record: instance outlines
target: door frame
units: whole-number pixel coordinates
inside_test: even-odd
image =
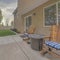
[[[25,30],[27,30],[26,23],[26,17],[27,19],[30,15],[32,18],[32,14],[25,16],[24,19],[24,32],[28,32]],[[32,20],[32,19],[31,18],[31,20]]]

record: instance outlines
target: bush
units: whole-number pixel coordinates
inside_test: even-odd
[[[11,30],[16,32],[17,33],[21,33],[16,29],[11,29]]]

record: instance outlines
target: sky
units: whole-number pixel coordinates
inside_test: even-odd
[[[5,20],[10,20],[14,18],[13,15],[13,11],[16,9],[17,5],[17,0],[0,0],[0,8],[2,11],[3,18],[2,22],[5,22]]]

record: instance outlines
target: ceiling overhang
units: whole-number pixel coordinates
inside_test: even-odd
[[[23,9],[22,11],[22,15],[30,11],[43,4],[48,1],[50,0],[37,0],[37,2],[36,2],[32,5],[31,5],[28,7]]]

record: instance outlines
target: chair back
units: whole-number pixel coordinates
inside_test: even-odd
[[[52,26],[51,27],[51,32],[50,36],[52,41],[56,42],[60,42],[60,27],[58,25],[54,25]]]
[[[28,30],[28,32],[29,34],[33,34],[35,31],[35,26],[31,25]]]
[[[58,30],[57,37],[57,42],[60,43],[60,26],[58,26]]]

